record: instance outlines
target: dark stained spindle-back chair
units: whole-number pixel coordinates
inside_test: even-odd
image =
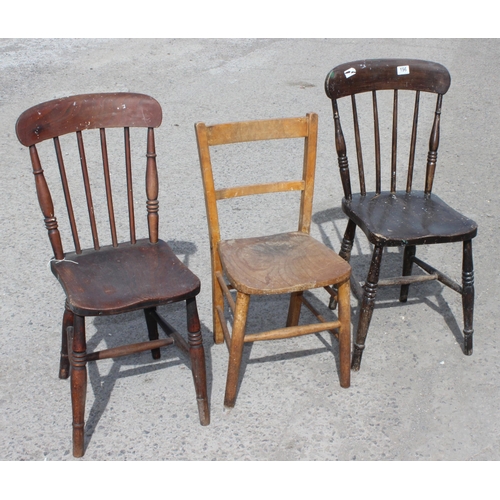
[[[19,117],[16,126],[17,137],[21,143],[29,148],[38,198],[54,255],[49,266],[66,293],[66,303],[62,326],[62,344],[59,377],[65,379],[71,374],[71,393],[73,413],[73,453],[76,458],[84,455],[84,421],[87,379],[86,362],[151,350],[153,359],[160,359],[160,348],[174,343],[190,356],[201,425],[209,424],[209,413],[206,384],[205,360],[196,302],[200,287],[200,281],[176,256],[165,241],[158,239],[158,179],[154,135],[154,129],[162,122],[162,111],[158,102],[147,95],[128,93],[78,95],[46,102],[30,108]],[[86,348],[85,317],[123,313],[144,309],[149,341],[88,353]],[[108,137],[106,128],[124,128],[125,164],[122,170],[126,178],[126,193],[120,193],[127,199],[130,241],[122,243],[118,235],[118,215],[112,196]],[[70,192],[70,169],[66,167],[60,137],[75,132],[94,248],[82,249],[78,230],[75,199]],[[137,239],[134,210],[131,133],[133,126],[147,129],[146,192],[147,223],[149,238]],[[55,157],[52,162],[58,164],[74,247],[74,251],[65,252],[54,208],[53,198],[41,165],[37,144],[53,138],[55,149]],[[158,306],[185,300],[187,313],[188,342],[156,312]],[[105,205],[107,209],[112,243],[102,247],[98,234],[97,206],[91,192],[101,184],[104,176]],[[91,169],[84,146],[83,136],[91,129],[99,129],[102,171],[99,177],[91,179]],[[159,339],[158,325],[165,331],[167,338]]]
[[[328,75],[325,82],[326,95],[332,100],[336,147],[344,196],[341,207],[349,219],[339,254],[349,262],[356,229],[359,225],[374,248],[367,278],[362,288],[357,280],[352,279],[353,292],[362,301],[353,352],[352,369],[358,371],[373,310],[378,285],[401,285],[400,302],[406,302],[410,283],[437,280],[462,295],[464,323],[464,354],[472,355],[474,286],[473,273],[472,240],[477,234],[477,224],[454,210],[432,192],[439,143],[442,100],[450,85],[450,75],[446,68],[437,63],[406,59],[376,59],[350,62],[335,67]],[[463,242],[462,286],[416,256],[416,245]],[[416,183],[413,178],[419,164],[415,160],[417,149],[417,131],[423,127],[418,118],[423,115],[421,97],[436,94],[435,106],[430,120],[425,179],[419,190],[413,189]],[[356,97],[363,93],[371,93],[372,118],[374,143],[373,160],[375,171],[375,189],[370,191],[366,188],[371,177],[365,176],[366,150],[362,150],[362,132],[360,107]],[[409,155],[406,159],[407,172],[404,190],[397,190],[398,138],[401,134],[401,126],[398,120],[403,92],[413,91],[414,99],[410,109],[411,122],[408,127]],[[346,136],[340,122],[339,99],[350,96],[352,112],[352,139],[355,144],[360,192],[353,192],[347,153]],[[381,145],[384,129],[381,124],[379,100],[384,92],[392,93],[391,105],[392,121],[387,135],[391,138],[390,165],[387,160],[390,183],[390,190],[382,190],[383,155]],[[383,247],[404,246],[402,276],[379,280]],[[427,274],[411,276],[413,263],[417,265]]]
[[[224,405],[232,408],[235,404],[244,343],[265,340],[283,339],[329,330],[339,341],[340,386],[347,388],[350,384],[350,266],[333,251],[309,235],[310,230],[315,172],[318,116],[310,112],[306,117],[227,123],[208,126],[198,122],[195,127],[206,202],[211,250],[214,339],[216,343],[226,342],[229,352],[229,357]],[[220,146],[258,141],[284,140],[303,137],[304,142],[303,165],[301,179],[217,188],[212,165],[211,152]],[[221,239],[218,202],[244,196],[267,195],[294,191],[301,192],[297,231],[247,238]],[[253,333],[245,333],[248,312],[251,295],[290,294],[287,322],[284,328]],[[339,301],[338,321],[327,321],[304,296],[304,292],[322,287]],[[319,322],[298,325],[302,303],[318,318]],[[225,301],[233,312],[232,330],[228,327],[224,310]],[[258,169],[258,161],[255,166],[259,180],[265,171],[274,168],[266,163],[264,169]],[[224,167],[227,171],[232,166],[225,158]],[[235,301],[230,291],[236,292]],[[337,293],[331,288],[336,285]]]

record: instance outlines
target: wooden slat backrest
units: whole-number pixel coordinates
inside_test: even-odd
[[[381,137],[377,91],[393,90],[391,155],[390,176],[390,192],[396,192],[396,176],[397,172],[399,97],[400,91],[414,91],[415,95],[406,184],[406,189],[409,193],[412,188],[421,92],[437,94],[436,104],[428,151],[425,184],[425,192],[431,193],[437,158],[437,151],[439,143],[442,96],[447,92],[451,81],[449,73],[445,67],[437,63],[411,59],[375,59],[356,61],[342,64],[334,68],[328,75],[325,82],[325,90],[332,103],[335,128],[335,140],[344,194],[347,200],[352,197],[352,192],[346,144],[340,120],[338,99],[351,95],[354,133],[360,186],[360,192],[363,196],[366,192],[365,174],[356,95],[371,91],[372,98],[374,137],[375,191],[380,194],[382,187],[381,172],[382,168],[381,149]]]
[[[16,131],[19,141],[30,149],[30,153],[39,201],[56,259],[60,260],[64,258],[64,252],[54,211],[52,197],[44,175],[36,145],[44,140],[53,139],[74,245],[76,253],[82,253],[73,204],[71,197],[64,158],[59,137],[72,133],[76,135],[94,249],[98,250],[100,246],[92,189],[84,143],[84,131],[94,129],[99,129],[105,189],[112,245],[117,247],[118,243],[109,164],[106,128],[124,128],[124,137],[130,236],[131,243],[136,243],[132,174],[130,134],[130,127],[147,127],[146,194],[147,198],[148,226],[150,241],[154,243],[158,241],[158,177],[156,167],[156,156],[154,138],[154,129],[160,125],[162,120],[162,112],[159,103],[151,97],[142,94],[124,93],[78,95],[46,102],[28,109],[19,118],[16,124]]]
[[[301,191],[301,198],[299,220],[299,231],[308,233],[310,229],[314,183],[314,172],[315,168],[318,118],[315,113],[309,113],[305,117],[269,120],[262,120],[222,124],[207,126],[203,123],[196,123],[195,128],[205,193],[205,198],[209,223],[209,229],[212,248],[215,248],[220,240],[220,231],[217,201],[230,198],[260,194],[293,191]],[[305,138],[303,167],[302,178],[296,180],[222,188],[215,190],[215,186],[210,153],[210,147],[217,145],[266,140],[298,138]]]

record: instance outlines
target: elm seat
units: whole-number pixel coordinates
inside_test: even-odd
[[[349,262],[357,226],[361,229],[374,247],[368,276],[362,285],[351,275],[353,292],[362,301],[352,357],[352,369],[359,370],[366,338],[374,307],[378,286],[401,285],[400,301],[406,303],[410,284],[430,280],[437,280],[462,295],[464,326],[464,354],[472,355],[474,292],[474,280],[472,250],[472,239],[477,235],[477,224],[449,206],[432,192],[439,143],[443,95],[448,91],[451,80],[448,70],[439,63],[410,59],[373,59],[343,63],[332,69],[326,77],[325,90],[332,103],[337,157],[344,194],[342,209],[349,219],[339,254]],[[462,260],[462,286],[416,256],[416,245],[451,243],[463,241]],[[404,246],[403,268],[400,276],[379,280],[383,249],[387,246]],[[352,113],[353,148],[357,162],[357,170],[349,167],[347,142],[340,116],[341,100],[348,96]],[[373,131],[373,147],[374,190],[366,186],[371,179],[366,174],[366,131],[370,127]],[[429,123],[430,135],[425,137],[428,148],[418,140],[426,110],[425,103],[435,101],[434,113]],[[410,144],[408,156],[403,159],[407,174],[403,178],[405,191],[398,190],[399,174],[402,170],[399,152],[402,138]],[[386,129],[391,138],[390,161],[385,166],[381,152]],[[413,190],[414,175],[421,163],[425,172],[423,191]],[[417,265],[428,274],[411,276],[413,264]],[[386,189],[382,190],[382,173],[385,169],[388,173],[389,181]],[[358,176],[359,192],[353,192],[351,178]],[[408,119],[408,134],[400,124],[406,112]],[[392,114],[392,126],[385,128],[383,118]],[[428,156],[419,162],[417,153],[425,148]],[[384,97],[392,97],[392,103],[383,108]],[[405,97],[413,98],[414,102],[404,101]],[[371,112],[364,111],[371,106]]]
[[[461,241],[472,238],[477,234],[477,224],[472,220],[464,216],[452,208],[436,195],[432,193],[428,195],[424,192],[414,190],[409,193],[404,191],[375,193],[371,192],[364,195],[357,193],[352,195],[352,200],[343,199],[342,206],[344,211],[367,236],[369,241],[374,244],[383,243],[387,246],[401,246],[410,242],[415,245]]]
[[[292,232],[267,236],[232,240],[224,240],[219,243],[219,251],[226,276],[234,288],[242,293],[260,295],[298,292],[326,286],[333,282],[346,280],[350,274],[350,266],[332,250],[307,234],[300,232]]]
[[[17,137],[21,143],[29,148],[38,198],[53,252],[51,269],[66,293],[66,304],[63,316],[59,377],[65,379],[71,375],[71,394],[73,418],[73,455],[80,458],[85,453],[84,426],[88,362],[151,350],[153,359],[161,358],[160,348],[174,344],[189,356],[194,383],[200,423],[207,426],[210,420],[207,392],[205,360],[196,300],[200,287],[200,281],[177,257],[165,242],[159,239],[158,173],[157,168],[154,129],[161,125],[162,111],[158,101],[146,95],[130,93],[79,94],[43,103],[22,112],[16,124]],[[87,353],[85,317],[123,313],[143,309],[149,340]],[[138,136],[144,134],[142,138],[145,155],[145,208],[149,238],[141,240],[136,233],[135,202],[133,186],[134,173],[132,167],[136,142],[132,142],[131,135]],[[52,202],[57,189],[50,191],[36,145],[51,138],[55,148],[55,159],[43,155],[50,167],[58,165],[62,188],[59,204]],[[155,310],[158,306],[181,301],[186,304],[188,341]],[[110,128],[123,128],[124,166],[115,166],[116,148],[109,149],[115,153],[111,159],[108,152],[108,140],[117,137],[113,132],[107,133]],[[66,205],[73,251],[65,249],[54,207]],[[93,248],[82,248],[80,228],[85,218],[75,207],[86,203]],[[109,221],[110,244],[102,245],[103,234],[98,231],[99,223],[107,217]],[[71,145],[69,134],[76,134],[77,156],[63,155],[63,146]],[[123,228],[119,222],[128,218],[127,241],[123,242]],[[83,182],[82,202],[74,196],[76,189]],[[125,179],[121,189],[115,187],[120,176]],[[165,332],[166,338],[159,338],[158,325]],[[99,206],[105,206],[104,214],[96,212]],[[126,208],[117,204],[116,199],[121,199]],[[99,196],[102,204],[95,203]]]
[[[260,340],[274,340],[327,331],[339,340],[340,386],[346,388],[350,386],[350,266],[332,250],[309,235],[311,219],[316,155],[318,117],[313,112],[304,117],[230,123],[207,126],[203,122],[195,125],[208,220],[212,267],[213,329],[215,343],[227,343],[229,356],[224,403],[225,407],[233,407],[236,400],[244,343]],[[260,184],[216,188],[210,151],[213,147],[260,140],[257,146],[260,152],[268,151],[265,145],[271,140],[283,140],[301,137],[304,142],[301,178]],[[298,231],[238,239],[221,239],[219,220],[218,202],[241,196],[269,195],[289,191],[300,191],[300,204],[298,212]],[[252,295],[268,295],[273,294],[290,294],[287,322],[285,327],[256,333],[245,333],[250,299]],[[327,321],[304,296],[305,291],[321,287],[339,300],[338,319]],[[302,303],[320,320],[308,325],[298,325]],[[271,167],[252,158],[252,168],[261,176],[268,172]],[[224,308],[227,302],[233,314],[232,330],[229,327]],[[224,170],[228,172],[231,166],[224,155]],[[224,153],[228,148],[220,147],[219,152]]]
[[[67,253],[62,261],[51,261],[51,269],[66,293],[68,307],[73,313],[86,316],[109,315],[157,306],[188,299],[196,296],[200,290],[200,281],[177,257],[166,242],[160,240],[154,245],[147,239],[141,239],[133,245],[127,242],[115,247],[110,246],[102,247],[99,251],[85,250],[80,254],[73,252]]]

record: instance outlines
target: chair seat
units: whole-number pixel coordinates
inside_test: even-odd
[[[160,240],[157,244],[151,244],[148,239],[138,240],[136,244],[122,243],[118,247],[106,246],[97,251],[93,250],[84,250],[81,254],[67,253],[63,261],[51,261],[51,270],[61,284],[66,294],[69,308],[78,315],[87,316],[115,314],[180,301],[198,295],[200,288],[200,281],[176,256],[166,242]]]
[[[463,241],[475,237],[477,230],[477,224],[453,209],[437,196],[433,194],[427,195],[421,191],[413,191],[409,193],[400,191],[395,193],[385,192],[378,194],[372,192],[365,195],[353,194],[351,200],[343,199],[342,207],[347,216],[355,222],[364,232],[372,244],[382,243],[386,246],[413,245]]]
[[[273,294],[297,292],[338,283],[349,277],[350,273],[350,266],[332,250],[307,234],[299,232],[291,232],[267,236],[219,241],[219,250],[223,267],[226,274],[233,287],[238,291],[247,294]]]

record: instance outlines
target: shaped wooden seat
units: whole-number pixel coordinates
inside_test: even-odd
[[[374,244],[383,244],[387,246],[398,246],[412,244],[417,245],[461,241],[465,238],[472,238],[478,230],[475,222],[456,211],[434,194],[430,197],[426,196],[425,192],[413,190],[409,193],[403,191],[379,193],[353,194],[351,200],[344,200],[343,205],[344,210],[355,223],[367,236],[369,241]]]
[[[160,358],[160,348],[174,343],[190,356],[201,425],[209,424],[205,360],[196,302],[200,287],[199,279],[180,261],[167,244],[158,238],[158,179],[154,135],[154,129],[161,124],[162,111],[158,102],[147,95],[128,93],[78,95],[43,103],[24,112],[17,121],[16,132],[21,143],[29,148],[38,197],[54,255],[50,267],[66,293],[66,306],[63,318],[60,378],[68,378],[71,372],[71,393],[73,413],[73,455],[80,458],[84,453],[84,423],[87,377],[86,362],[151,350],[154,359]],[[143,309],[150,340],[89,353],[86,348],[85,317],[123,313]],[[113,200],[111,166],[106,128],[124,128],[124,139],[126,192],[120,193],[127,202],[129,241],[119,243],[119,215]],[[144,128],[146,133],[146,198],[148,239],[136,238],[135,206],[133,188],[131,127]],[[53,198],[41,166],[37,144],[53,138],[56,153],[51,162],[58,164],[63,196],[62,204],[66,204],[74,251],[64,252],[59,225],[54,210]],[[60,137],[75,132],[93,246],[83,250],[77,226],[78,217],[73,189],[78,180],[70,175],[73,169],[66,167]],[[186,302],[188,342],[156,311],[156,307],[179,301]],[[90,129],[98,129],[102,170],[99,177],[92,178],[83,138]],[[102,246],[99,237],[95,194],[102,185],[107,210],[111,244]],[[158,324],[168,337],[159,339]]]
[[[232,408],[235,403],[244,342],[280,339],[329,330],[339,339],[340,383],[342,387],[350,387],[350,293],[349,288],[350,266],[332,250],[309,235],[312,207],[317,135],[317,115],[312,113],[302,118],[297,118],[243,122],[207,126],[202,123],[195,124],[209,225],[212,267],[214,339],[217,344],[226,341],[229,352],[229,360],[224,405]],[[218,145],[275,139],[301,138],[305,138],[305,145],[302,178],[298,180],[276,182],[216,189],[210,153],[211,148]],[[222,200],[236,197],[274,193],[288,191],[301,191],[298,231],[246,238],[221,240],[217,202]],[[287,323],[283,328],[256,333],[245,333],[250,295],[291,294]],[[338,320],[326,321],[304,296],[303,291],[322,287],[339,300]],[[303,302],[318,318],[319,322],[299,326],[300,309]],[[231,334],[227,325],[224,308],[224,298],[232,310],[234,318]],[[236,293],[236,301],[231,293],[233,289]]]
[[[165,304],[189,299],[199,294],[200,284],[198,279],[177,257],[166,242],[160,240],[156,243],[152,243],[147,239],[141,239],[134,244],[124,243],[117,247],[110,246],[101,247],[99,251],[85,250],[79,255],[74,252],[66,253],[63,261],[51,261],[52,271],[59,281],[65,292],[72,311],[83,316],[90,315],[117,314],[140,308],[154,307],[159,304]]]
[[[406,59],[377,59],[349,62],[335,67],[326,77],[325,90],[332,103],[335,128],[335,141],[344,193],[341,207],[349,219],[339,254],[349,262],[356,229],[360,227],[374,247],[368,277],[362,286],[352,277],[353,292],[362,301],[353,352],[352,369],[359,370],[366,337],[372,315],[378,286],[401,285],[400,302],[406,302],[410,284],[430,280],[438,280],[462,295],[464,322],[464,354],[472,354],[474,286],[472,250],[472,239],[477,235],[477,224],[452,208],[432,192],[440,135],[442,100],[450,85],[450,75],[442,65],[426,61]],[[444,243],[463,242],[462,286],[415,256],[417,245]],[[429,129],[427,156],[424,166],[425,177],[420,190],[413,189],[414,172],[420,167],[415,157],[419,147],[417,131],[422,128],[421,119],[424,96],[432,97],[436,99]],[[406,158],[405,190],[397,190],[398,149],[403,139],[400,125],[403,105],[402,93],[414,92],[414,100],[409,112],[408,134],[409,154]],[[349,168],[346,135],[340,121],[339,100],[349,96],[351,105],[353,138],[358,166],[359,193],[353,193],[351,178],[357,173]],[[370,178],[365,175],[366,151],[363,130],[368,129],[356,96],[371,92],[371,110],[369,120],[373,128],[374,147],[373,151],[374,185],[372,190],[367,187]],[[404,246],[402,275],[381,280],[379,278],[383,248],[387,246]],[[391,131],[390,165],[384,165],[381,145],[384,129],[380,119],[383,91],[392,92],[391,112],[392,116]],[[389,181],[389,190],[382,191],[382,172],[385,167]],[[412,264],[416,264],[427,274],[411,276]]]

